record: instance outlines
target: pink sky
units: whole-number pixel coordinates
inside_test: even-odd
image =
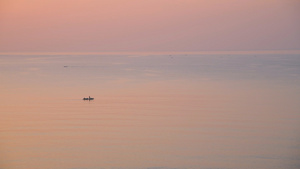
[[[300,1],[296,0],[0,0],[0,52],[92,52],[115,51],[182,51],[257,50],[300,50]]]

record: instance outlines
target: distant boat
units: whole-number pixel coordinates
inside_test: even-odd
[[[90,96],[87,98],[83,98],[83,100],[94,100],[94,98],[91,98]]]

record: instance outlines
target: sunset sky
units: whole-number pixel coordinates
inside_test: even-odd
[[[300,1],[296,0],[0,0],[0,52],[93,52],[116,51],[222,51],[276,50],[300,50]]]

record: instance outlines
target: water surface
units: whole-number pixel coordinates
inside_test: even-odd
[[[300,54],[250,53],[181,54],[153,54],[149,53],[139,54],[107,54],[82,54],[0,55],[0,62],[0,169],[39,169],[43,168],[70,169],[175,169],[253,168],[292,169],[300,168]],[[93,101],[83,101],[82,98],[90,96],[96,99]]]

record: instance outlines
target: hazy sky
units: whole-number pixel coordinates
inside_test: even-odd
[[[300,0],[294,0],[0,0],[0,52],[90,52],[113,51],[194,51],[237,50],[291,50],[300,49]]]

